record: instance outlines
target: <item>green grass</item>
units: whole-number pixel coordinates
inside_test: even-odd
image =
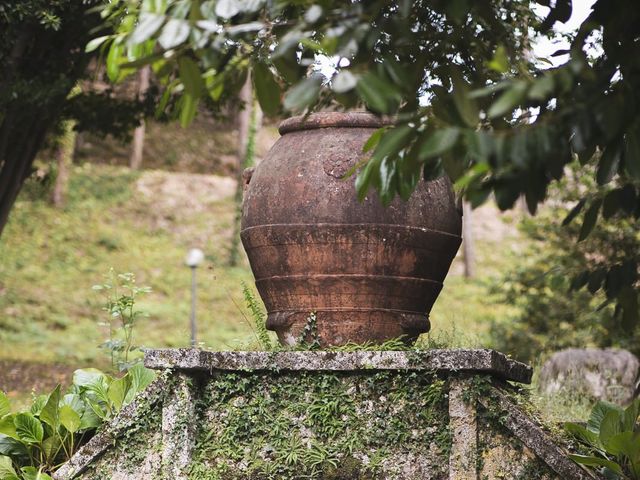
[[[63,210],[56,210],[43,201],[30,199],[34,188],[27,188],[17,203],[0,242],[0,358],[81,364],[100,364],[106,358],[96,346],[104,340],[106,334],[98,324],[104,320],[103,297],[91,289],[93,284],[101,283],[111,266],[118,272],[134,272],[140,285],[150,285],[154,292],[140,299],[140,307],[148,311],[151,317],[142,320],[136,331],[136,342],[141,345],[159,347],[165,346],[176,347],[189,345],[190,271],[182,262],[189,247],[190,230],[205,221],[218,222],[222,229],[212,229],[206,245],[199,245],[210,254],[199,273],[198,316],[201,340],[205,346],[213,348],[232,348],[252,340],[252,331],[239,314],[236,304],[243,305],[241,281],[251,281],[251,275],[245,263],[241,267],[229,268],[222,265],[229,243],[223,232],[231,223],[233,208],[231,200],[222,200],[204,220],[192,218],[187,211],[181,221],[181,235],[152,225],[144,215],[155,206],[135,196],[134,184],[139,174],[123,168],[87,165],[73,169],[68,206]]]

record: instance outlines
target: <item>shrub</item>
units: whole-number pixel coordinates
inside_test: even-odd
[[[577,463],[598,469],[607,479],[634,480],[640,480],[640,426],[638,422],[638,416],[640,412],[640,399],[636,399],[629,407],[624,410],[617,406],[604,402],[599,402],[593,409],[586,427],[575,423],[565,423],[565,429],[590,450],[588,455],[569,455]]]
[[[110,419],[125,405],[131,402],[136,394],[148,386],[155,378],[154,372],[140,365],[135,365],[122,377],[114,378],[96,369],[81,369],[75,371],[72,385],[64,395],[59,384],[50,394],[37,396],[28,410],[12,412],[8,398],[4,393],[0,392],[0,480],[50,480],[48,475],[69,459],[95,432],[104,422]]]
[[[518,269],[507,274],[496,288],[506,301],[519,307],[519,314],[510,321],[497,323],[492,326],[493,346],[524,361],[532,359],[541,352],[573,347],[618,347],[628,349],[640,355],[640,335],[637,319],[616,305],[621,276],[628,275],[632,277],[637,276],[635,261],[640,255],[640,238],[637,219],[633,217],[613,220],[608,210],[604,209],[602,218],[586,240],[576,242],[583,227],[574,223],[561,222],[569,213],[569,206],[578,198],[581,190],[595,188],[586,176],[570,178],[560,183],[552,194],[552,202],[539,216],[521,222],[521,231],[532,241],[522,256],[523,262]],[[615,188],[598,192],[606,198]],[[637,293],[630,288],[630,298]]]

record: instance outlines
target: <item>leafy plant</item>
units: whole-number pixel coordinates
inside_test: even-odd
[[[12,412],[9,400],[5,394],[0,391],[0,480],[50,480],[49,475],[70,458],[95,432],[104,422],[110,419],[125,405],[131,402],[136,394],[146,388],[155,378],[154,372],[140,365],[135,365],[122,377],[114,378],[96,369],[80,369],[75,371],[72,385],[64,395],[59,384],[49,395],[38,395],[28,410]]]
[[[317,324],[317,317],[316,312],[310,312],[306,320],[305,325],[298,338],[297,343],[297,347],[306,350],[318,350],[320,347]]]
[[[137,298],[142,294],[152,292],[149,286],[137,287],[134,273],[125,273],[117,274],[112,267],[109,272],[107,282],[93,286],[93,290],[106,292],[106,303],[103,309],[108,313],[108,320],[104,325],[109,327],[109,338],[100,346],[109,352],[112,366],[120,371],[126,371],[141,359],[131,357],[132,352],[139,350],[133,343],[133,332],[138,319],[148,315],[144,312],[135,308]]]
[[[622,480],[640,480],[640,426],[637,421],[640,413],[640,399],[636,399],[631,405],[624,410],[618,406],[605,402],[598,402],[593,409],[586,427],[579,424],[570,422],[565,424],[565,429],[591,450],[590,454],[584,455],[573,454],[569,457],[580,464],[598,469],[607,479]]]

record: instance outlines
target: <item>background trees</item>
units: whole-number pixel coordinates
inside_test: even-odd
[[[0,62],[2,69],[0,76],[0,234],[5,225],[11,208],[26,178],[30,175],[33,161],[49,134],[68,129],[62,122],[73,119],[77,130],[91,130],[96,132],[127,135],[138,122],[148,103],[113,99],[110,92],[86,92],[74,96],[69,95],[80,79],[90,74],[88,67],[92,55],[85,52],[85,46],[100,29],[101,19],[95,7],[103,4],[97,0],[57,0],[53,1],[31,0],[18,2],[6,2],[0,5]]]

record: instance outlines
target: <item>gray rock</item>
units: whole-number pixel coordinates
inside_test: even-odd
[[[634,397],[640,373],[640,362],[635,356],[626,350],[612,349],[567,349],[554,354],[546,361],[541,370],[539,387],[541,392],[547,394],[569,393],[575,395],[587,395],[599,400],[604,400],[623,405],[630,403]]]

